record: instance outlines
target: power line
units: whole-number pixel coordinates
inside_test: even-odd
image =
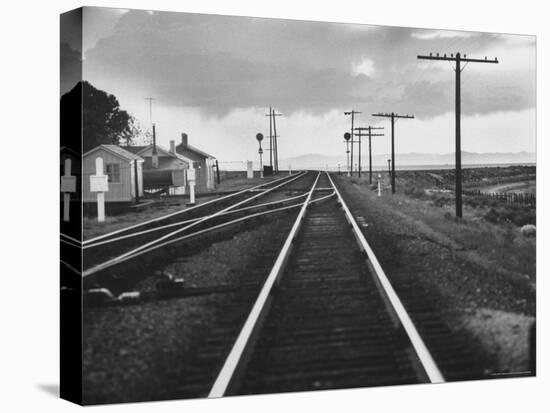
[[[155,100],[153,97],[148,97],[144,99],[149,101],[149,109],[150,125],[154,124],[153,123],[152,112],[152,101]]]
[[[276,116],[283,116],[283,113],[276,113],[275,109],[270,106],[269,110],[269,114],[264,115],[270,117],[270,164],[273,168],[273,172],[278,173],[279,169],[278,168],[278,152],[277,139],[280,135],[277,135],[276,126]]]
[[[272,109],[270,105],[269,109],[269,113],[264,116],[269,116],[269,136],[270,138],[269,143],[270,161],[270,165],[273,169],[273,148],[272,150],[273,142],[272,122]]]
[[[372,151],[371,140],[372,136],[384,136],[384,134],[380,134],[372,133],[372,130],[377,130],[384,129],[384,127],[377,127],[370,126],[366,127],[358,127],[354,129],[359,132],[355,135],[359,137],[359,178],[361,175],[361,136],[369,136],[369,184],[372,184]],[[368,131],[368,134],[362,134],[362,131]]]
[[[395,119],[414,119],[414,115],[400,115],[396,113],[392,112],[390,113],[382,113],[372,114],[372,116],[379,117],[386,117],[391,119],[391,147],[392,151],[391,164],[392,171],[391,176],[392,194],[395,194],[395,158],[394,129]]]
[[[456,90],[455,95],[455,201],[456,217],[462,218],[462,178],[461,155],[461,73],[469,63],[489,63],[498,64],[498,59],[491,60],[486,57],[483,59],[475,59],[469,58],[464,54],[462,57],[460,53],[440,56],[437,52],[435,56],[431,52],[429,56],[418,55],[417,58],[423,60],[455,61],[455,65],[454,69],[455,73],[455,86]],[[463,61],[466,65],[461,68]]]
[[[353,110],[344,112],[344,115],[348,116],[351,115],[351,133],[352,137],[353,137],[354,129],[354,118],[355,114],[361,114],[361,112],[357,111]],[[353,146],[354,148],[353,142],[353,138],[351,140],[351,153],[350,172],[352,176],[353,174]]]

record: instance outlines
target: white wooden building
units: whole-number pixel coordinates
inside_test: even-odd
[[[96,158],[101,157],[103,160],[104,169],[103,173],[108,176],[108,192],[105,193],[105,202],[110,203],[118,202],[122,203],[135,201],[136,185],[135,174],[137,170],[137,183],[139,196],[143,196],[143,164],[144,160],[139,156],[123,149],[116,145],[101,145],[84,154],[82,161],[82,198],[83,202],[95,202],[97,197],[96,193],[90,192],[90,176],[96,174]]]
[[[175,149],[175,142],[170,140],[170,149],[166,149],[160,145],[134,146],[125,146],[122,148],[139,156],[144,160],[143,167],[143,179],[145,191],[154,190],[164,188],[166,194],[175,195],[181,195],[186,194],[187,178],[187,171],[190,165],[193,161],[177,153]],[[154,153],[156,151],[156,160]]]
[[[191,163],[195,169],[196,179],[196,192],[201,193],[208,192],[215,189],[215,172],[216,158],[213,156],[193,146],[189,145],[187,134],[182,133],[181,138],[181,143],[175,147],[175,152]]]

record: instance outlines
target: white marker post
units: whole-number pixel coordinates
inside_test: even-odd
[[[195,205],[195,193],[196,173],[195,168],[191,165],[189,169],[188,170],[188,179],[190,190],[190,201],[188,205]]]
[[[103,159],[99,157],[96,160],[96,174],[90,176],[90,192],[97,192],[97,218],[98,222],[104,222],[105,218],[105,202],[104,193],[108,191],[108,176],[103,174]]]
[[[251,161],[246,161],[247,167],[247,178],[249,179],[253,179],[254,175],[253,168],[253,162]]]
[[[292,175],[292,167],[290,164],[288,168],[289,168],[289,175]]]
[[[378,174],[378,197],[381,197],[381,185],[380,181],[381,179],[381,174]]]
[[[76,177],[71,175],[71,159],[65,159],[64,176],[61,177],[61,191],[64,195],[63,201],[64,205],[63,210],[63,219],[66,223],[70,221],[70,192],[76,192]]]

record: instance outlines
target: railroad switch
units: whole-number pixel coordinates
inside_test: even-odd
[[[156,289],[161,291],[182,289],[185,285],[185,280],[182,278],[176,278],[171,274],[165,271],[158,271],[154,274],[161,279],[156,283]]]
[[[91,306],[106,304],[111,303],[117,300],[110,290],[106,288],[95,288],[89,290],[84,293],[83,298],[85,305],[93,305]]]

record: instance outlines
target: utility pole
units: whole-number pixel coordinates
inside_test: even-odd
[[[391,164],[392,171],[391,175],[392,194],[395,194],[395,146],[394,131],[395,119],[414,119],[414,115],[400,115],[396,113],[392,112],[390,113],[384,113],[372,114],[372,116],[379,117],[386,117],[391,119],[391,149],[392,147]]]
[[[269,114],[264,115],[269,117],[269,136],[270,138],[269,143],[270,161],[270,165],[272,169],[273,167],[273,142],[272,123],[272,109],[270,105],[269,110]]]
[[[371,140],[372,136],[384,136],[384,134],[380,134],[372,133],[372,130],[377,130],[384,129],[384,127],[377,127],[370,126],[366,127],[359,127],[354,129],[359,131],[359,138],[361,141],[361,136],[369,136],[369,184],[372,184],[372,151]],[[359,175],[360,177],[361,166],[361,162],[360,158],[361,154],[361,142],[359,142]],[[361,131],[368,131],[368,135],[361,135]]]
[[[347,164],[347,175],[350,176],[350,154],[349,141],[346,141],[346,146]]]
[[[351,134],[353,137],[354,130],[354,118],[355,114],[361,114],[361,112],[356,111],[352,109],[351,111],[344,112],[344,115],[348,116],[351,115]],[[353,138],[351,140],[351,153],[350,172],[352,176],[353,174]]]
[[[488,60],[486,55],[484,59],[475,59],[467,58],[465,54],[462,57],[460,53],[440,56],[438,52],[434,57],[432,53],[428,56],[417,55],[417,59],[430,60],[451,61],[455,62],[455,86],[456,90],[455,95],[455,199],[456,217],[462,218],[462,179],[461,156],[461,73],[468,63],[491,63],[495,64],[499,63],[497,57],[493,60]],[[467,63],[461,68],[461,62]]]
[[[152,157],[152,167],[154,168],[158,168],[158,155],[156,143],[156,128],[154,122],[152,125],[153,140]]]
[[[391,159],[389,159],[387,160],[388,164],[388,176],[391,177]]]
[[[277,139],[279,136],[277,135],[276,124],[276,116],[283,116],[283,114],[281,113],[276,113],[275,109],[272,109],[273,123],[273,138],[274,148],[273,146],[274,154],[275,171],[276,171],[277,175],[279,170],[278,167],[278,148]]]
[[[270,120],[270,140],[269,144],[270,160],[270,164],[273,173],[278,172],[278,159],[277,140],[278,134],[277,136],[275,118],[277,116],[284,116],[280,113],[276,113],[274,109],[270,105],[269,109],[269,113],[264,116],[269,116]]]
[[[153,122],[152,117],[152,101],[155,100],[153,97],[148,97],[144,99],[149,101],[149,110],[150,124],[152,127]]]
[[[364,134],[361,132],[367,128],[354,128],[357,132],[352,135],[358,137],[358,141],[357,141],[359,145],[358,148],[358,166],[357,170],[359,179],[361,176],[361,169],[362,171],[361,164],[361,143],[362,139],[360,139],[364,136],[369,136],[366,134]],[[353,138],[351,141],[353,146],[354,141]]]

